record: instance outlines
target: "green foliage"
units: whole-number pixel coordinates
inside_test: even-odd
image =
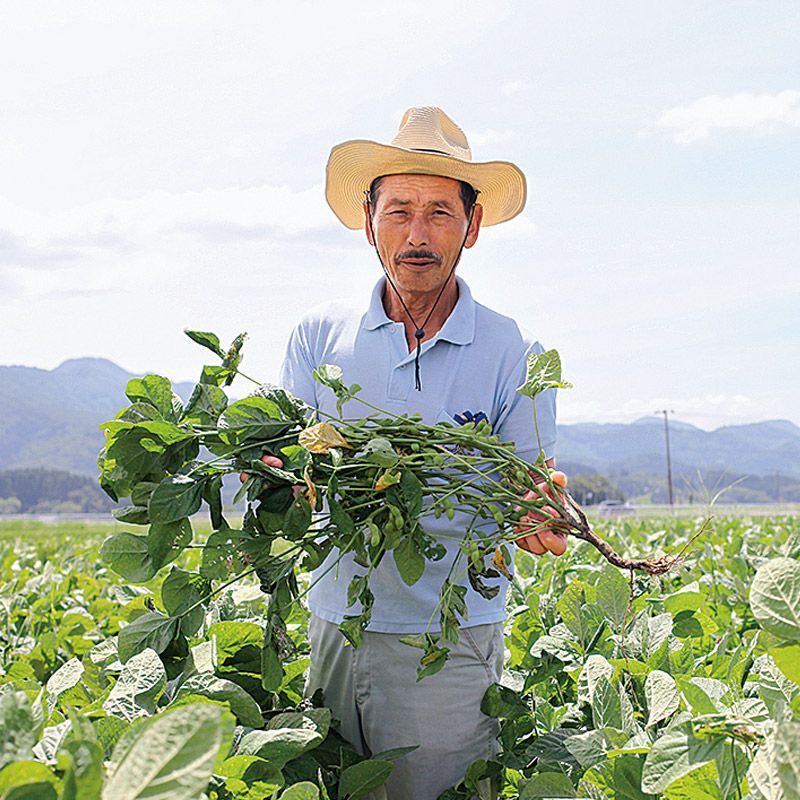
[[[800,730],[800,680],[793,620],[798,520],[761,518],[758,522],[718,520],[684,567],[657,578],[634,578],[632,599],[629,579],[600,562],[595,550],[580,543],[558,560],[518,554],[506,644],[508,685],[489,687],[482,712],[499,718],[501,751],[492,759],[478,761],[446,797],[461,800],[477,795],[484,779],[500,781],[504,798],[582,797],[594,800],[706,798],[783,798],[797,795]],[[151,646],[125,658],[127,630],[153,633],[157,647],[159,624],[204,591],[197,551],[185,550],[168,574],[159,573],[142,586],[131,586],[98,561],[101,527],[97,529],[19,525],[17,537],[0,531],[0,591],[9,615],[0,635],[0,796],[42,798],[154,796],[162,784],[175,797],[175,776],[186,772],[188,785],[219,800],[231,797],[360,797],[385,779],[398,752],[361,758],[338,737],[328,709],[301,707],[303,672],[308,665],[307,614],[295,606],[287,627],[272,628],[261,617],[263,601],[252,578],[209,599],[196,632],[173,635],[160,654]],[[634,549],[671,548],[686,540],[689,521],[610,522],[605,535]],[[421,651],[425,670],[447,669],[447,652],[433,635],[403,638]],[[265,643],[275,652],[277,670],[263,686]],[[446,592],[448,613],[458,614],[461,595],[454,582]],[[170,758],[164,741],[181,743]],[[366,582],[353,587],[354,600],[362,596]],[[136,783],[125,777],[135,764]]]

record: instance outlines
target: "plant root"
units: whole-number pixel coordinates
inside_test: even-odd
[[[620,555],[604,540],[594,532],[583,511],[569,494],[563,492],[568,502],[569,510],[562,509],[562,519],[555,521],[553,525],[569,535],[587,542],[597,549],[609,563],[622,569],[643,571],[650,575],[663,575],[684,561],[689,547],[706,529],[712,518],[707,518],[701,527],[681,549],[677,554],[660,556],[655,558],[637,559],[626,558]]]

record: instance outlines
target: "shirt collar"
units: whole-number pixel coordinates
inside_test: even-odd
[[[469,344],[474,340],[475,322],[475,303],[466,282],[456,275],[456,280],[459,291],[459,295],[456,305],[435,338],[459,345]],[[395,324],[386,314],[383,304],[383,295],[387,280],[383,276],[376,284],[372,292],[369,306],[364,316],[362,326],[368,330],[375,330],[388,324]]]

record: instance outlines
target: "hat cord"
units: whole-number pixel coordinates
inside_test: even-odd
[[[378,247],[373,225],[372,208],[368,190],[365,192],[368,221],[376,254],[389,284],[397,296],[406,314],[415,328],[414,336],[416,340],[414,361],[415,367],[415,389],[421,392],[420,358],[422,340],[425,336],[425,329],[437,305],[459,262],[469,233],[476,205],[474,200],[468,216],[468,225],[457,256],[452,267],[422,325],[418,324],[409,309],[391,277],[381,257]]]

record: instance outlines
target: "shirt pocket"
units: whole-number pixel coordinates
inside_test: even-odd
[[[438,413],[435,420],[436,424],[444,423],[448,423],[454,427],[459,427],[459,424],[451,414],[443,408],[441,408]]]

